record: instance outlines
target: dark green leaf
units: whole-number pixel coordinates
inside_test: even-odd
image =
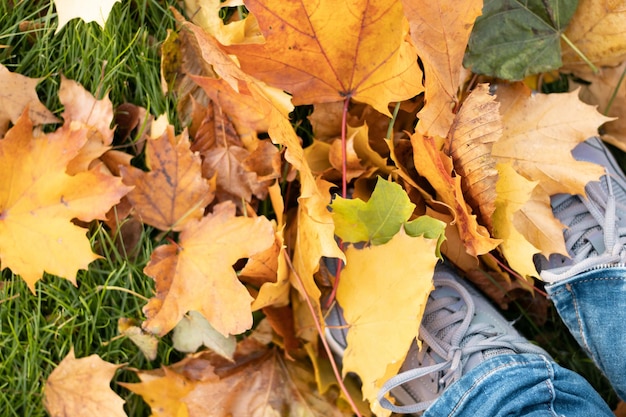
[[[579,0],[485,0],[482,15],[477,18],[463,63],[475,73],[484,74],[510,80],[520,80],[529,75],[549,71],[560,68],[562,64],[561,57],[560,37],[576,9]]]

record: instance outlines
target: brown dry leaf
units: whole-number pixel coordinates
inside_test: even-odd
[[[492,145],[500,138],[502,131],[502,123],[498,109],[500,104],[495,101],[495,96],[489,94],[489,88],[487,84],[480,84],[472,92],[464,102],[451,127],[448,138],[447,153],[452,157],[455,169],[462,177],[463,193],[470,205],[480,215],[481,223],[491,230],[491,217],[495,209],[496,194],[495,189],[498,174],[495,168],[496,161],[491,155]]]
[[[618,119],[605,123],[602,127],[602,139],[626,152],[626,82],[620,82],[620,80],[626,70],[626,61],[619,66],[611,68],[606,67],[601,69],[598,75],[581,73],[576,75],[587,82],[581,85],[581,100],[589,104],[597,105],[599,110],[607,116],[616,118]],[[615,91],[618,84],[620,89]]]
[[[337,300],[344,310],[344,317],[350,328],[347,339],[347,348],[343,358],[343,373],[355,372],[363,382],[362,390],[364,398],[370,402],[373,411],[379,416],[389,415],[376,400],[379,390],[387,379],[397,374],[413,341],[417,335],[421,318],[432,284],[433,271],[438,259],[435,253],[437,240],[420,237],[409,237],[402,228],[387,244],[357,249],[351,246],[346,249],[347,264],[342,272],[337,293]]]
[[[234,417],[295,415],[316,416],[346,416],[351,414],[340,412],[334,404],[337,398],[337,390],[331,390],[322,395],[316,391],[315,376],[309,364],[302,361],[285,360],[284,355],[279,349],[266,347],[271,338],[271,331],[265,322],[261,322],[258,329],[238,344],[233,362],[207,352],[193,355],[169,367],[156,371],[139,371],[140,383],[122,385],[143,397],[151,405],[154,415],[165,417]],[[264,335],[259,333],[270,331]]]
[[[189,76],[195,83],[202,88],[213,103],[215,118],[228,116],[229,123],[233,124],[237,134],[241,139],[244,144],[252,145],[257,138],[256,132],[267,132],[268,126],[265,112],[258,105],[255,99],[251,96],[247,94],[241,94],[233,89],[224,79],[219,79],[208,77]]]
[[[76,359],[73,348],[47,379],[44,390],[44,405],[49,414],[54,417],[126,417],[123,407],[125,401],[117,395],[110,387],[110,382],[117,369],[125,365],[116,365],[104,361],[97,355],[92,355],[84,358]]]
[[[602,167],[592,163],[575,160],[570,151],[579,143],[598,133],[598,127],[611,119],[601,115],[595,108],[582,102],[578,97],[578,91],[559,94],[533,94],[522,82],[508,85],[498,85],[496,93],[500,108],[503,126],[502,138],[492,146],[492,155],[500,162],[511,162],[516,171],[531,181],[540,181],[540,185],[550,195],[560,193],[584,194],[584,187],[588,182],[597,180],[604,172]],[[570,175],[575,171],[578,175]]]
[[[412,46],[405,40],[408,30],[401,3],[397,0],[392,1],[380,0],[354,0],[338,2],[333,0],[323,0],[314,4],[273,0],[262,2],[255,0],[246,2],[246,7],[256,16],[266,41],[261,45],[240,45],[228,47],[227,52],[236,54],[244,71],[272,85],[292,93],[294,105],[339,101],[349,98],[370,104],[382,113],[390,115],[387,107],[390,102],[408,99],[424,91],[421,84],[422,74],[417,64],[416,54]]]
[[[575,13],[569,23],[564,35],[592,62],[598,66],[616,66],[626,59],[626,0],[580,0]],[[571,66],[575,65],[579,67],[587,65],[577,53],[565,42],[561,41],[563,50],[562,59],[565,66]]]
[[[425,107],[418,113],[419,121],[417,130],[421,133],[442,137],[446,136],[454,118],[453,111],[458,104],[457,95],[461,78],[462,61],[472,28],[476,17],[481,14],[482,0],[465,1],[461,2],[446,0],[403,0],[404,11],[410,23],[411,37],[424,66],[425,80]]]
[[[34,125],[60,122],[40,101],[37,95],[36,88],[37,84],[41,81],[41,78],[29,78],[17,73],[10,72],[4,65],[0,64],[0,138],[2,138],[6,132],[11,121],[14,125],[27,107],[28,109],[29,117]]]
[[[35,291],[35,283],[42,278],[44,271],[67,279],[76,285],[76,274],[79,269],[86,269],[89,263],[99,257],[92,252],[86,230],[72,223],[73,219],[89,222],[95,219],[105,219],[107,211],[128,192],[129,188],[123,185],[120,178],[113,177],[95,169],[71,176],[66,173],[67,165],[78,153],[87,140],[87,130],[83,128],[73,130],[67,125],[52,134],[33,136],[33,124],[25,113],[7,133],[6,137],[0,142],[0,250],[1,268],[9,268],[24,279],[31,291]]]
[[[454,221],[458,230],[467,254],[474,256],[487,253],[499,245],[499,240],[491,238],[486,228],[477,222],[476,215],[472,214],[471,209],[465,201],[461,187],[461,178],[452,176],[452,160],[442,152],[433,138],[424,136],[416,132],[411,138],[413,149],[415,168],[421,176],[425,177],[437,192],[437,199],[444,203],[455,217]]]
[[[169,125],[164,134],[155,139],[148,139],[146,147],[146,164],[151,169],[149,173],[133,167],[121,167],[121,173],[125,184],[135,187],[127,196],[140,220],[161,230],[182,231],[187,223],[201,219],[204,213],[204,209],[214,196],[208,181],[202,177],[200,157],[192,152],[186,131],[175,137],[173,127]]]
[[[179,236],[178,243],[161,246],[155,249],[144,272],[156,281],[157,294],[143,309],[147,319],[142,325],[145,330],[161,336],[169,332],[180,320],[187,311],[194,310],[200,312],[211,324],[214,328],[225,336],[232,334],[238,334],[250,328],[252,324],[251,304],[252,298],[242,283],[240,283],[232,266],[240,259],[252,256],[265,250],[274,243],[274,231],[270,222],[264,217],[236,217],[234,204],[227,202],[215,207],[214,211],[199,221],[189,221]]]

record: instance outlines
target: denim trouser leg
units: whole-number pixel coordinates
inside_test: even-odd
[[[622,399],[626,399],[626,268],[606,268],[589,271],[554,285],[547,286],[547,291],[562,319],[578,342],[608,378],[616,392]]]
[[[507,354],[494,357],[482,363],[451,385],[434,404],[426,410],[424,417],[441,417],[445,416],[470,417],[480,416],[491,417],[518,416],[533,417],[561,416],[572,417],[615,417],[606,404],[584,378],[577,374],[560,366],[546,357],[535,354]]]
[[[613,416],[612,412],[591,386],[580,376],[539,355],[501,355],[484,362],[449,387],[443,394],[425,413],[424,417],[447,416],[465,417],[470,416],[564,416],[568,417]],[[626,268],[607,268],[590,271],[559,283],[547,286],[547,291],[562,319],[582,347],[609,379],[619,396],[626,400]]]

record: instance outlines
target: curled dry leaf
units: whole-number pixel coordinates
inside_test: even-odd
[[[91,417],[95,416],[108,417],[127,417],[123,407],[125,401],[117,395],[110,387],[110,382],[117,369],[125,365],[116,365],[104,361],[97,355],[92,355],[84,358],[76,359],[73,348],[47,379],[44,390],[44,405],[49,414],[54,417]]]
[[[452,176],[452,160],[440,150],[440,146],[436,144],[434,138],[428,137],[416,133],[410,138],[413,149],[413,159],[417,172],[427,179],[437,192],[437,198],[444,203],[455,217],[454,221],[466,251],[471,255],[475,256],[489,252],[499,244],[499,240],[491,238],[486,228],[477,222],[476,215],[472,214],[470,206],[466,202],[461,187],[461,178]]]
[[[499,104],[495,101],[495,97],[489,94],[489,88],[487,84],[480,84],[469,96],[464,102],[451,127],[448,138],[447,153],[452,157],[455,169],[462,177],[463,193],[471,207],[480,215],[481,223],[491,230],[491,218],[495,208],[496,193],[495,189],[498,173],[495,167],[496,161],[491,155],[492,145],[500,138],[502,131],[501,117],[498,111]]]

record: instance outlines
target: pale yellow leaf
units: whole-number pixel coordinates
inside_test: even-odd
[[[86,2],[83,0],[54,0],[57,11],[58,19],[58,25],[55,34],[59,32],[64,25],[74,18],[80,18],[86,23],[95,22],[103,28],[114,4],[122,0],[90,0]]]
[[[357,249],[351,246],[346,250],[347,265],[342,272],[337,294],[337,300],[344,310],[344,316],[349,326],[346,352],[343,359],[344,373],[354,372],[363,380],[362,395],[372,404],[372,410],[380,416],[386,415],[376,399],[379,390],[386,380],[398,372],[413,341],[417,336],[422,314],[432,285],[433,270],[438,259],[435,253],[437,241],[420,237],[409,237],[403,229],[386,244]]]

